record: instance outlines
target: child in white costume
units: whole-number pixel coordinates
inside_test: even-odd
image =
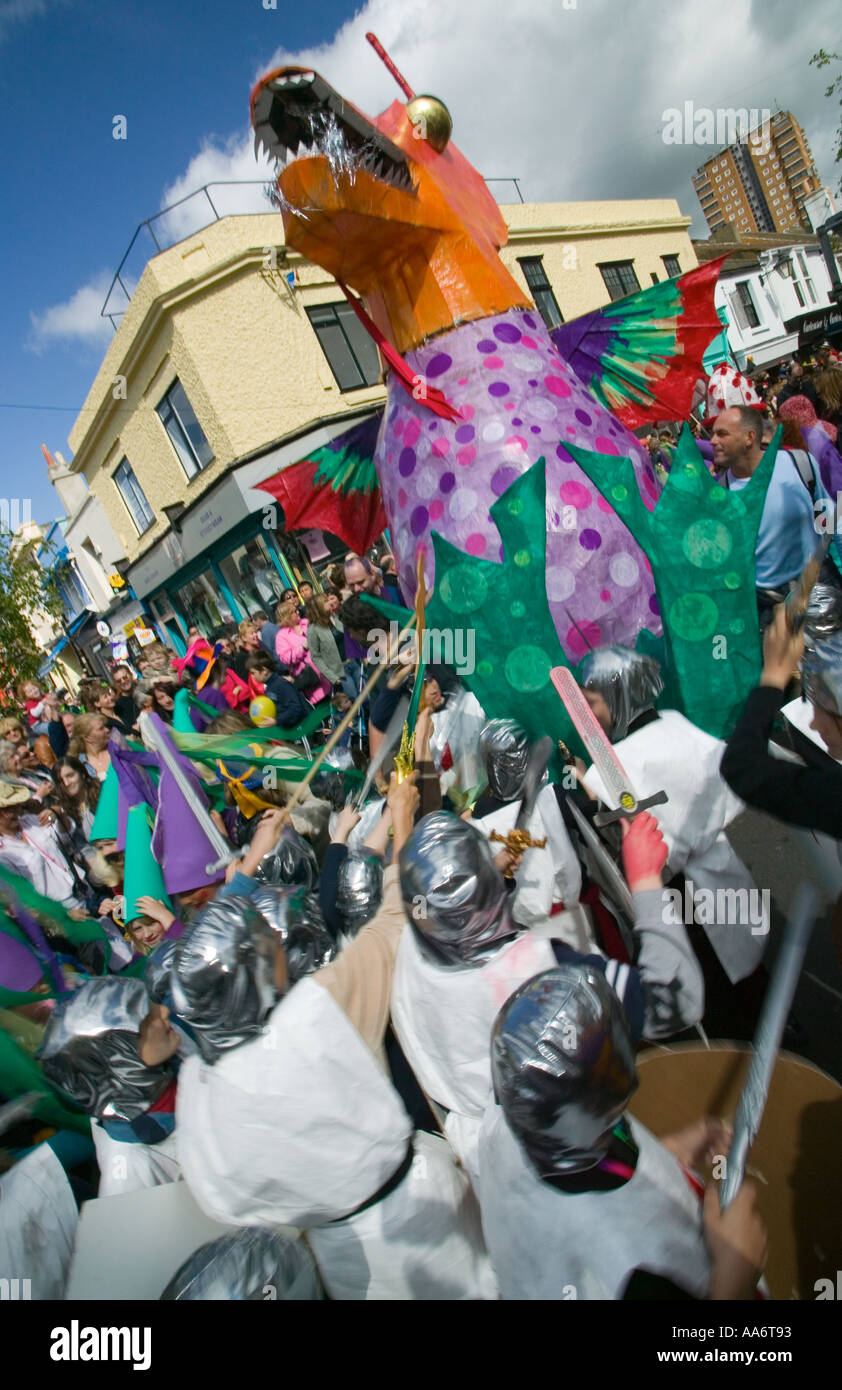
[[[746,1184],[722,1217],[715,1186],[705,1192],[691,1170],[714,1152],[726,1152],[731,1138],[723,1122],[707,1119],[660,1142],[624,1111],[637,1085],[633,1042],[625,1012],[602,974],[586,964],[555,968],[526,982],[503,1006],[492,1033],[492,1070],[496,1101],[486,1114],[479,1143],[479,1187],[484,1230],[504,1299],[752,1298],[765,1256],[765,1231],[753,1209],[754,1191]]]
[[[725,743],[704,732],[675,710],[654,711],[654,702],[663,687],[657,662],[622,646],[610,646],[592,651],[582,663],[580,683],[596,717],[601,723],[639,799],[661,790],[667,792],[668,802],[657,807],[657,818],[668,847],[669,873],[683,874],[696,890],[710,890],[697,896],[696,916],[732,985],[752,974],[763,959],[769,930],[768,915],[749,871],[729,843],[724,829],[745,809],[743,803],[730,791],[719,770]],[[584,775],[587,788],[607,805],[614,805],[595,766]]]
[[[395,955],[404,920],[395,866],[386,871],[381,909],[337,958],[287,991],[285,952],[241,897],[228,900],[234,907],[225,921],[225,904],[206,912],[178,948],[173,975],[175,1007],[195,1032],[203,1056],[187,1060],[181,1071],[178,1106],[179,1142],[185,1176],[201,1208],[217,1220],[240,1225],[275,1224],[305,1228],[327,1292],[333,1299],[478,1299],[494,1295],[495,1286],[483,1245],[475,1200],[444,1139],[413,1131],[412,1123],[387,1074],[384,1047]],[[418,794],[411,780],[399,786],[394,781],[389,794],[397,854],[411,829]],[[248,878],[254,867],[252,852],[231,887]]]

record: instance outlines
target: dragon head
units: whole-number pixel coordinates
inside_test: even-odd
[[[361,113],[312,70],[286,66],[263,77],[252,92],[251,111],[256,143],[283,166],[277,184],[287,244],[360,293],[374,322],[400,352],[463,323],[531,304],[504,266],[497,253],[508,237],[505,222],[481,175],[449,140],[441,104],[418,98],[406,105],[398,100],[373,120]]]

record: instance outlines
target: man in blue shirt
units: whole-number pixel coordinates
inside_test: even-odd
[[[817,524],[815,504],[826,496],[815,462],[809,454],[805,454],[814,480],[814,488],[810,489],[802,478],[792,453],[779,449],[770,481],[758,533],[756,551],[756,579],[761,626],[770,621],[775,603],[780,602],[793,581],[797,579],[822,534],[822,528]],[[738,490],[745,487],[764,456],[762,443],[763,419],[759,411],[751,407],[736,406],[723,411],[717,419],[712,432],[715,469],[729,489]],[[838,585],[840,581],[834,567],[830,581]]]

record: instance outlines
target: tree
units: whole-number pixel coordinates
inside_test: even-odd
[[[835,53],[828,53],[821,49],[810,58],[810,65],[815,65],[819,70],[835,62],[842,64],[842,55]],[[842,69],[825,90],[825,97],[831,97],[839,93],[839,105],[842,106]],[[842,119],[836,133],[836,152],[835,159],[836,163],[842,163]],[[842,176],[840,176],[838,190],[842,195]]]
[[[36,549],[45,550],[44,542],[38,537],[22,544],[20,538],[6,528],[0,525],[0,699],[8,692],[6,698],[16,699],[15,688],[20,681],[36,678],[45,656],[36,646],[30,626],[30,619],[39,613],[59,618],[63,610],[53,570],[43,568],[36,559]]]

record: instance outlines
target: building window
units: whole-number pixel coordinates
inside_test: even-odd
[[[640,285],[631,260],[623,262],[600,264],[599,268],[611,300],[613,302],[640,290]]]
[[[81,579],[72,563],[68,562],[55,572],[60,597],[67,619],[71,620],[83,612],[91,603],[86,587]]]
[[[518,258],[526,283],[533,299],[548,329],[552,329],[564,322],[564,320],[549,281],[544,270],[542,257]]]
[[[213,460],[213,453],[180,381],[176,379],[157,407],[157,412],[188,478],[192,478]]]
[[[735,293],[732,298],[738,321],[738,325],[742,328],[757,328],[761,323],[753,300],[748,281],[737,282],[735,289]]]
[[[349,303],[343,302],[307,307],[306,312],[341,391],[344,392],[378,384],[381,378],[382,370],[377,349]]]
[[[678,255],[662,255],[661,258],[663,262],[666,274],[668,278],[675,278],[681,274],[679,259]]]
[[[112,476],[116,486],[131,516],[139,535],[144,534],[154,523],[155,517],[130,465],[124,457]]]
[[[801,270],[805,285],[811,301],[813,304],[817,303],[817,299],[814,288],[813,282],[810,276],[808,266],[804,256],[801,252],[797,252],[797,257]]]

